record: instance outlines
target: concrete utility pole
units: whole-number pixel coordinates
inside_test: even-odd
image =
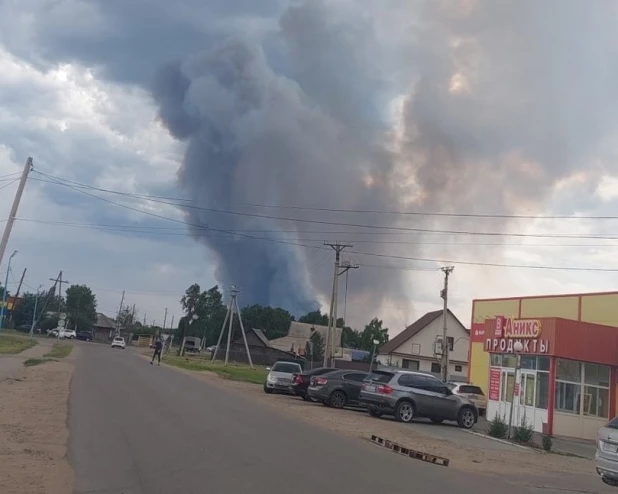
[[[15,303],[16,303],[20,293],[23,282],[27,269],[28,268],[24,268],[21,278],[16,291],[13,297]],[[8,319],[9,323],[11,322],[13,318],[14,310],[12,310],[10,314]]]
[[[63,273],[64,272],[60,271],[58,277],[55,279],[50,278],[49,280],[55,282],[54,287],[54,289],[57,283],[58,287],[59,287],[58,292],[58,307],[57,307],[59,314],[62,310],[62,284],[65,283],[71,283],[67,280],[63,280]]]
[[[447,326],[448,304],[448,282],[450,274],[454,271],[454,266],[447,266],[440,269],[445,273],[444,283],[444,287],[441,294],[444,302],[443,305],[443,324],[442,347],[442,373],[443,381],[447,383],[448,377],[449,349],[447,335]]]
[[[239,291],[235,286],[231,286],[231,299],[221,330],[212,358],[213,363],[215,360],[229,319],[229,322],[225,360],[224,366],[227,366],[228,362],[229,354],[231,343],[231,337],[233,329],[234,310],[236,310],[238,317],[249,364],[253,370],[253,364],[247,340],[240,310],[238,305],[237,298]]]
[[[122,311],[124,300],[125,294],[125,290],[123,290],[120,304],[118,314],[116,320],[116,336],[120,336],[120,316]]]
[[[335,354],[334,350],[335,346],[336,324],[336,310],[339,272],[340,268],[340,259],[341,253],[344,249],[353,247],[352,244],[329,243],[325,242],[324,245],[330,246],[335,252],[335,261],[333,279],[333,283],[329,316],[329,322],[324,352],[324,358],[323,367],[329,367],[329,360],[332,367],[334,366]]]
[[[164,331],[166,327],[167,316],[168,312],[168,308],[166,306],[165,310],[164,319],[162,329]]]
[[[3,257],[7,248],[8,242],[15,219],[28,176],[33,166],[33,161],[31,157],[28,157],[25,164],[19,184],[13,203],[3,234],[2,238],[0,241],[0,266],[2,263]]]

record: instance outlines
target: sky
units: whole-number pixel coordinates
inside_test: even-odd
[[[324,243],[346,242],[343,260],[359,267],[340,277],[339,315],[360,330],[373,316],[382,319],[393,336],[426,312],[441,308],[442,266],[455,265],[449,284],[449,306],[464,323],[469,325],[472,299],[615,290],[618,201],[617,137],[618,125],[618,11],[613,1],[545,0],[431,0],[314,0],[212,1],[182,0],[0,0],[0,228],[5,225],[22,168],[29,155],[34,161],[0,271],[3,284],[9,255],[15,250],[8,285],[13,291],[25,268],[24,289],[48,288],[61,269],[65,280],[93,287],[100,311],[113,317],[125,292],[124,304],[135,305],[139,318],[161,325],[168,308],[167,325],[182,315],[179,299],[194,282],[206,289],[220,283],[227,300],[231,284],[240,287],[239,304],[260,303],[283,306],[297,316],[316,307],[328,312],[333,275],[334,251]]]

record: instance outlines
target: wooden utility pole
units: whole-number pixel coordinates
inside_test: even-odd
[[[234,310],[237,313],[241,329],[241,331],[250,367],[253,369],[253,365],[240,310],[237,302],[237,298],[239,291],[235,286],[231,286],[231,296],[232,296],[221,330],[215,349],[213,353],[212,360],[214,362],[216,358],[222,339],[226,329],[226,324],[229,320],[225,361],[224,365],[227,366],[228,362],[229,354],[231,343],[231,339],[233,328]]]

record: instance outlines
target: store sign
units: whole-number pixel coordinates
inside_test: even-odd
[[[498,368],[490,368],[489,385],[489,400],[495,401],[499,401],[500,395],[500,386],[501,370]]]
[[[518,340],[522,345],[522,349],[521,354],[549,354],[549,340],[535,339],[494,338],[486,338],[484,346],[484,351],[492,353],[514,353],[514,343]]]
[[[494,330],[494,336],[497,338],[512,338],[523,339],[525,338],[536,339],[540,337],[542,330],[542,325],[540,320],[534,319],[515,319],[512,317],[497,316],[496,321],[496,326]]]

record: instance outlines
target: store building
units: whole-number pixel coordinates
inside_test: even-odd
[[[474,300],[470,338],[470,350],[469,381],[482,387],[488,398],[487,418],[491,419],[498,414],[508,419],[514,393],[513,423],[520,423],[524,416],[536,431],[556,435],[594,439],[600,427],[616,414],[618,363],[618,293],[610,293],[481,300]],[[516,341],[521,342],[519,380],[515,383]]]

